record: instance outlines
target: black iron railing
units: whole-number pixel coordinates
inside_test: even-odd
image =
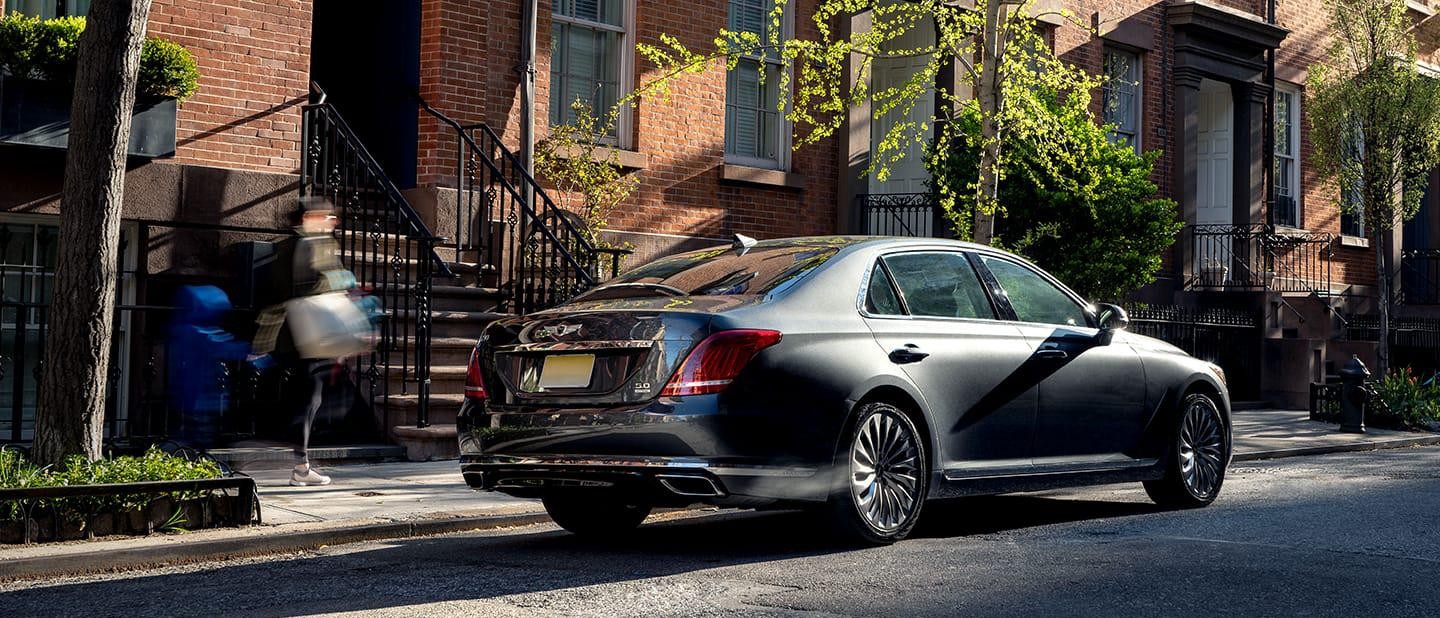
[[[1402,251],[1400,266],[1400,287],[1396,295],[1396,301],[1401,304],[1416,305],[1433,305],[1440,304],[1440,249],[1424,249]]]
[[[363,390],[371,404],[385,403],[391,395],[418,395],[418,426],[427,426],[429,404],[432,276],[453,277],[447,263],[434,249],[443,239],[435,237],[318,87],[311,84],[317,98],[303,108],[304,140],[300,195],[326,197],[336,206],[339,216],[337,236],[342,263],[353,272],[359,284],[378,297],[387,317],[381,324],[379,341],[373,353],[351,360],[354,371],[364,382]],[[391,377],[398,379],[399,393],[392,392]],[[386,404],[383,423],[390,426]]]
[[[1407,367],[1419,372],[1429,372],[1440,371],[1440,319],[1420,317],[1403,317],[1391,316],[1389,338],[1391,348],[1391,367]],[[1346,315],[1345,338],[1354,341],[1378,342],[1380,338],[1379,316],[1372,314]]]
[[[892,193],[888,194],[862,194],[856,196],[854,229],[863,234],[914,237],[952,237],[951,228],[935,195],[931,193]]]
[[[1251,225],[1191,225],[1185,230],[1193,253],[1186,288],[1255,291],[1298,292],[1329,295],[1332,280],[1333,236],[1329,234],[1301,232],[1291,233],[1277,233],[1272,225],[1255,224]]]
[[[454,251],[459,255],[491,269],[504,299],[502,308],[522,314],[549,308],[564,302],[618,272],[622,257],[630,250],[599,247],[587,234],[582,219],[557,205],[488,125],[483,124],[462,125],[421,100],[421,109],[441,121],[454,132],[457,147]]]
[[[1170,306],[1148,306],[1129,309],[1131,332],[1159,339],[1178,347],[1195,357],[1217,364],[1225,370],[1233,398],[1253,398],[1259,394],[1260,352],[1262,337],[1260,318],[1255,313],[1223,308],[1201,308]]]

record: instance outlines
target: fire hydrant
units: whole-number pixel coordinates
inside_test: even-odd
[[[1339,371],[1341,384],[1340,407],[1340,431],[1348,433],[1365,433],[1364,419],[1366,402],[1369,394],[1369,389],[1364,383],[1370,372],[1356,354]]]

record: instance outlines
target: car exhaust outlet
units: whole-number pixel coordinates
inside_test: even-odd
[[[719,497],[725,495],[724,491],[720,489],[716,483],[707,477],[684,475],[659,474],[654,477],[666,489],[677,495],[691,497]]]

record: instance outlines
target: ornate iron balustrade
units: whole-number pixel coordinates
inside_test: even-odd
[[[1396,295],[1396,303],[1412,305],[1433,305],[1440,304],[1440,249],[1406,250],[1401,254],[1400,269],[1400,287]]]
[[[1332,279],[1333,235],[1318,233],[1277,233],[1270,225],[1254,224],[1250,225],[1190,225],[1186,230],[1193,253],[1190,274],[1185,284],[1186,289],[1204,289],[1314,293],[1328,296]]]
[[[583,232],[585,225],[577,215],[558,206],[527,171],[517,156],[505,146],[492,129],[483,123],[463,126],[420,99],[420,108],[453,130],[457,146],[455,218],[458,227],[453,243],[457,256],[474,256],[476,262],[492,268],[504,297],[503,309],[522,314],[557,306],[607,278],[618,273],[621,259],[630,250],[599,247]]]
[[[434,249],[442,239],[434,237],[426,225],[318,87],[311,84],[319,99],[303,107],[304,142],[300,184],[300,195],[325,197],[337,205],[339,220],[337,231],[342,263],[353,272],[359,284],[379,298],[387,317],[381,324],[379,341],[373,353],[351,360],[352,368],[363,380],[368,402],[382,402],[392,395],[389,377],[399,377],[399,395],[415,393],[418,397],[418,426],[427,426],[429,404],[432,276],[453,277],[450,268]],[[387,405],[383,425],[390,426]]]
[[[895,236],[952,238],[951,227],[944,214],[936,196],[930,193],[893,193],[889,194],[862,194],[856,196],[856,218],[854,228],[865,234]]]

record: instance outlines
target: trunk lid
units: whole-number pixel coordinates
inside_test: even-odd
[[[751,303],[743,298],[676,297],[651,299],[618,299],[583,303],[537,314],[497,321],[488,327],[481,342],[482,364],[493,405],[604,407],[648,401],[657,397],[689,350],[709,334],[712,313]]]

